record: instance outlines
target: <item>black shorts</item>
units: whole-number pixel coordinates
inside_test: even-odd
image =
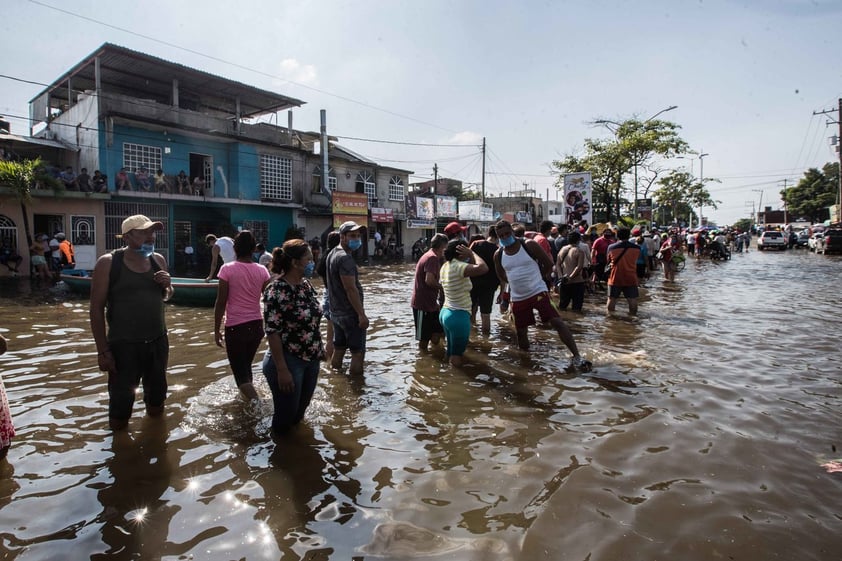
[[[421,341],[427,341],[431,340],[433,334],[443,334],[444,330],[439,319],[439,311],[427,312],[419,310],[413,308],[413,316],[415,328],[415,339]]]
[[[472,287],[470,294],[473,308],[479,308],[481,314],[490,314],[492,311],[494,303],[494,295],[498,287],[495,286],[491,287]]]
[[[145,404],[149,407],[158,407],[164,404],[167,390],[166,370],[168,363],[169,344],[167,336],[164,335],[150,342],[136,342],[114,341],[109,344],[116,366],[116,374],[109,373],[108,381],[109,401],[109,418],[126,419],[130,418],[135,398],[135,390],[142,382]]]
[[[637,286],[619,286],[609,285],[609,298],[618,298],[621,294],[627,298],[639,298],[639,291]]]

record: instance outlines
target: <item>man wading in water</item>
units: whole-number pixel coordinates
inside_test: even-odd
[[[135,399],[135,392],[142,379],[147,415],[162,416],[167,389],[166,372],[169,348],[164,315],[164,302],[172,295],[173,289],[165,258],[154,252],[156,231],[163,228],[162,222],[154,222],[142,215],[135,215],[122,222],[122,237],[125,247],[100,257],[95,266],[90,297],[90,319],[92,332],[98,353],[98,363],[100,370],[108,372],[109,422],[112,430],[124,429],[128,424]]]
[[[519,347],[524,350],[529,349],[528,327],[535,324],[534,310],[538,312],[542,321],[551,324],[556,330],[562,343],[569,349],[573,356],[571,365],[585,371],[590,370],[592,364],[580,356],[576,343],[570,331],[552,304],[545,279],[549,279],[553,264],[548,254],[533,240],[515,238],[509,221],[502,220],[497,223],[495,228],[501,248],[496,252],[494,258],[497,274],[500,280],[501,290],[508,284],[510,294],[511,308]]]

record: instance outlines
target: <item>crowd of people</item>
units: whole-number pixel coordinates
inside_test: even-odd
[[[433,237],[416,264],[411,301],[416,340],[422,353],[440,344],[450,365],[462,367],[472,330],[489,335],[494,304],[514,328],[518,347],[529,350],[529,329],[538,319],[553,329],[572,357],[568,366],[586,372],[592,364],[584,358],[560,310],[582,311],[585,298],[604,299],[607,313],[613,313],[621,296],[627,301],[629,314],[637,314],[639,287],[661,266],[665,282],[675,281],[676,265],[685,253],[704,255],[705,248],[719,244],[747,249],[751,242],[738,232],[684,232],[676,230],[642,232],[625,227],[540,224],[537,231],[528,232],[523,225],[502,220],[467,240],[467,228],[454,221]],[[325,252],[302,239],[290,239],[270,253],[245,229],[233,237],[209,235],[205,238],[214,259],[207,280],[219,279],[213,331],[215,344],[225,349],[236,387],[255,414],[261,411],[251,367],[264,337],[269,345],[261,366],[274,403],[272,430],[276,436],[285,433],[302,420],[315,390],[321,361],[341,370],[349,353],[349,375],[358,377],[364,373],[368,317],[354,253],[362,247],[364,227],[350,220],[326,237]],[[163,304],[174,292],[165,257],[155,252],[156,234],[164,225],[139,214],[123,221],[121,230],[124,248],[102,255],[95,265],[91,294],[90,319],[100,369],[108,373],[109,425],[116,431],[128,426],[138,386],[142,385],[147,415],[162,415],[167,392],[166,373],[169,349]],[[40,234],[33,243],[33,264],[38,271],[74,267],[73,246],[60,231],[51,238]],[[7,446],[13,431],[10,418],[2,420],[0,450]],[[310,280],[316,273],[323,279],[325,288],[322,300]],[[327,337],[322,338],[322,318],[326,319]]]
[[[31,267],[34,278],[41,280],[58,280],[59,275],[62,271],[76,268],[74,246],[63,232],[57,232],[51,237],[46,234],[40,233],[35,235],[29,249]],[[0,247],[0,265],[5,266],[11,276],[18,276],[21,272],[19,268],[23,260],[11,238],[4,238]]]

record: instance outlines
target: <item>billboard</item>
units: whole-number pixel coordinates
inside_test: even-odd
[[[651,198],[646,198],[644,199],[637,199],[636,202],[637,214],[638,218],[644,220],[652,222],[652,213],[653,207]]]
[[[418,219],[424,221],[434,221],[433,202],[432,197],[425,197],[412,193],[405,196],[406,220]]]
[[[437,195],[436,198],[436,206],[437,204],[436,213],[437,217],[450,218],[456,218],[458,214],[457,211],[457,201],[456,197]]]
[[[565,174],[563,178],[564,183],[564,215],[566,224],[574,224],[586,219],[588,224],[592,224],[592,179],[590,171],[577,173]]]
[[[458,204],[459,219],[464,221],[487,222],[491,222],[494,220],[493,211],[493,204],[482,202],[478,200],[471,201],[460,201]]]

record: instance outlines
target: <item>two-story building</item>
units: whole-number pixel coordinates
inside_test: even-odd
[[[120,246],[120,224],[125,217],[139,212],[167,225],[157,240],[158,251],[166,255],[177,275],[185,272],[188,261],[184,250],[192,246],[200,269],[210,254],[203,241],[205,234],[234,235],[240,229],[249,229],[270,248],[281,244],[295,228],[307,239],[321,236],[348,216],[336,210],[332,193],[359,193],[369,203],[353,217],[385,235],[405,238],[405,191],[410,171],[381,166],[337,144],[335,138],[328,139],[329,189],[322,189],[321,134],[294,129],[292,109],[302,106],[302,101],[111,44],[104,44],[45,88],[29,102],[32,125],[30,143],[48,142],[42,157],[60,170],[70,166],[76,175],[84,168],[91,177],[97,170],[107,176],[107,193],[71,188],[64,191],[36,190],[28,210],[32,233],[65,231],[76,247],[77,268],[91,269],[98,255]],[[28,255],[21,229],[23,221],[7,190],[0,189],[0,227],[15,228],[20,253]],[[286,110],[286,126],[278,125],[278,117]],[[118,176],[129,179],[118,187]],[[164,179],[156,181],[154,175],[160,171]]]

